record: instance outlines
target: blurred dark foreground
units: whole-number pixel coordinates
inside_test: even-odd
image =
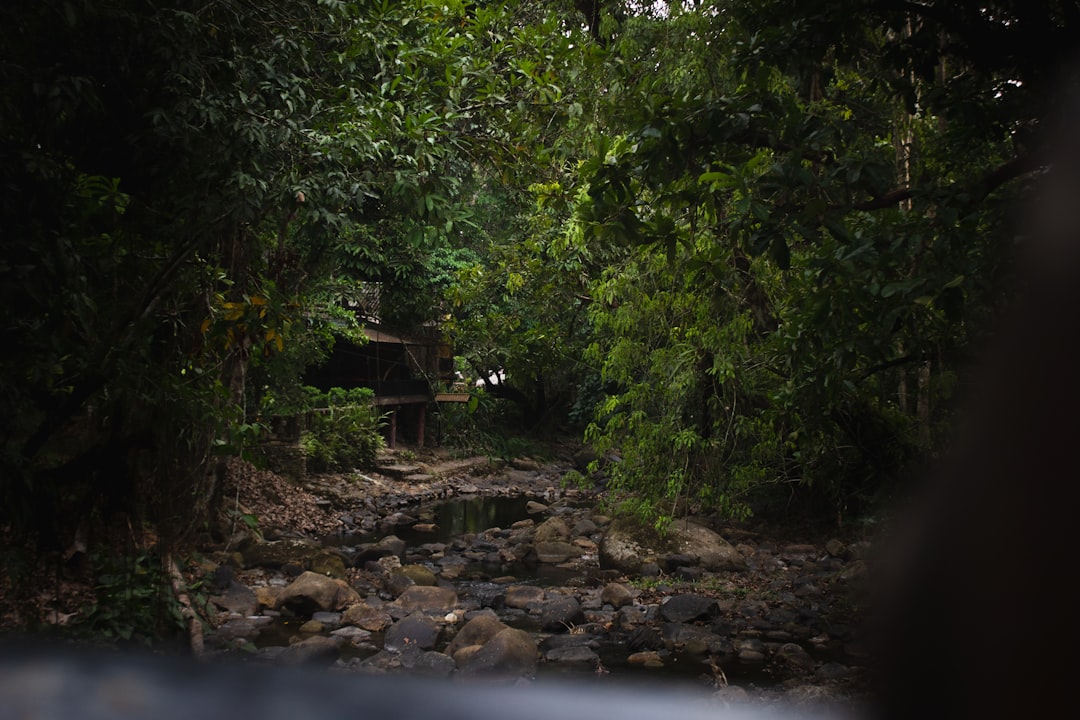
[[[8,649],[0,663],[0,720],[119,720],[141,718],[160,720],[232,720],[248,716],[264,720],[336,720],[608,720],[700,720],[722,718],[806,718],[814,715],[752,705],[732,707],[703,693],[649,690],[611,684],[554,684],[513,686],[471,682],[467,684],[414,678],[349,675],[251,665],[205,664],[173,658],[111,654],[72,654],[34,650],[23,656]]]

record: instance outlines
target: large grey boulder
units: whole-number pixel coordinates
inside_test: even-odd
[[[558,596],[544,603],[541,610],[541,627],[544,631],[555,632],[568,632],[573,629],[576,624],[584,620],[582,607],[577,599],[571,596]]]
[[[303,573],[285,588],[275,602],[276,609],[287,608],[298,615],[307,616],[319,611],[333,611],[342,609],[360,601],[359,594],[343,581],[308,571]]]
[[[718,611],[718,606],[715,599],[692,593],[671,596],[660,608],[660,613],[666,620],[677,623],[691,622],[700,619],[706,619]]]
[[[434,620],[420,612],[416,612],[395,623],[385,632],[384,645],[385,649],[394,652],[400,652],[410,649],[433,650],[438,640],[441,628]]]
[[[221,593],[210,597],[211,602],[218,607],[240,615],[249,616],[256,614],[258,604],[258,600],[255,592],[250,588],[232,579],[227,588]]]
[[[654,531],[628,519],[621,519],[612,523],[605,534],[599,548],[599,560],[601,569],[612,569],[629,574],[638,574],[646,563],[654,563],[669,555],[684,556],[687,562],[708,571],[740,571],[746,568],[745,559],[735,548],[717,533],[696,523],[680,520],[672,523],[662,538]]]

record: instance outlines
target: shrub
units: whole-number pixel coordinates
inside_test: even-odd
[[[301,445],[307,458],[308,469],[313,472],[344,471],[373,465],[384,442],[380,430],[383,424],[383,418],[372,403],[373,391],[366,388],[349,389],[333,388],[325,394],[309,387],[309,409],[307,413],[307,428],[301,438]]]

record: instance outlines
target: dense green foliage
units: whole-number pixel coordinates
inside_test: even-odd
[[[938,445],[969,354],[1005,301],[1016,206],[1041,168],[1080,28],[1078,3],[1055,0],[966,4],[893,0],[699,0],[683,2],[243,1],[43,0],[0,8],[0,320],[8,337],[0,365],[0,507],[5,519],[66,544],[64,513],[139,511],[179,537],[197,526],[217,504],[221,458],[255,444],[276,404],[300,402],[302,370],[324,358],[336,335],[356,335],[350,306],[363,280],[381,282],[388,323],[403,327],[440,318],[475,378],[504,377],[485,388],[487,397],[513,401],[524,426],[573,428],[611,458],[612,485],[643,515],[661,520],[689,504],[745,514],[760,488],[804,489],[838,516],[860,511],[911,461]]]
[[[307,426],[301,437],[301,444],[306,456],[308,470],[314,472],[345,471],[374,466],[379,450],[386,445],[380,431],[382,424],[377,408],[372,404],[373,391],[367,388],[342,389],[334,388],[324,394],[310,387],[309,404],[303,413]]]

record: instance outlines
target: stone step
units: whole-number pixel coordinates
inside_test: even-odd
[[[377,467],[379,473],[399,479],[420,473],[423,468],[418,465],[380,464]]]

